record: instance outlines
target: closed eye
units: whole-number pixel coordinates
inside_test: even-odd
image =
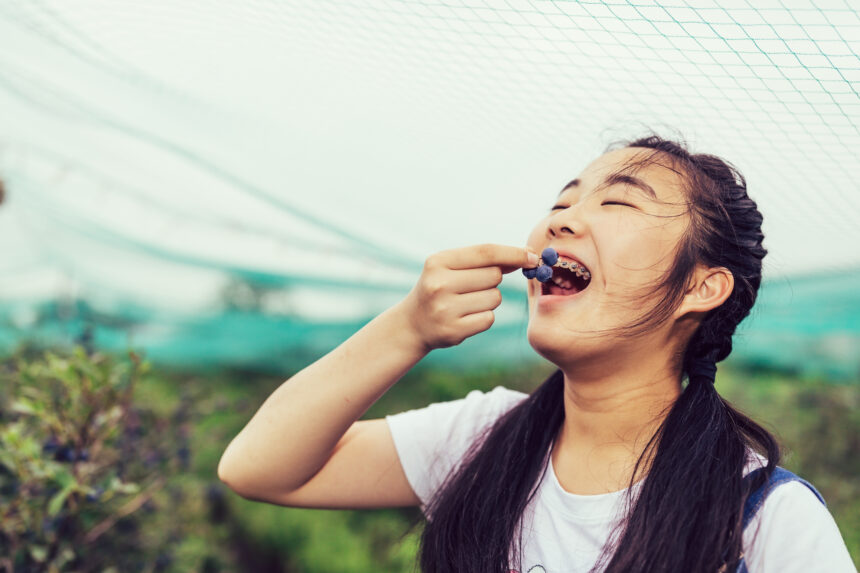
[[[562,210],[567,208],[566,206],[560,205],[556,205],[551,208],[551,211],[562,209]]]
[[[615,201],[606,201],[600,204],[603,205],[620,205],[625,206],[632,207],[636,208],[634,206],[626,203]]]

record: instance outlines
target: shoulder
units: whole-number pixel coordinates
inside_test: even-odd
[[[424,407],[386,416],[387,421],[403,470],[419,499],[424,505],[444,480],[447,475],[461,460],[475,441],[500,417],[528,397],[525,393],[498,386],[488,392],[473,390],[464,397],[456,400],[434,403]]]
[[[527,394],[500,386],[497,386],[487,393],[479,390],[472,390],[463,398],[450,401],[433,403],[425,407],[385,416],[393,432],[408,428],[427,426],[439,429],[445,429],[448,433],[455,432],[465,437],[479,432],[529,396]]]
[[[837,573],[856,571],[838,528],[830,512],[811,489],[800,481],[789,481],[776,486],[763,502],[761,508],[744,531],[744,545],[746,549],[746,561],[750,573],[783,573],[797,571],[825,571]]]

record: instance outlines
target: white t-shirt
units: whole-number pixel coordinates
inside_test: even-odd
[[[828,510],[806,486],[796,481],[777,486],[744,533],[745,560],[750,573],[780,573],[803,572],[852,573],[856,571],[836,524]],[[460,462],[471,444],[488,425],[528,395],[499,386],[488,392],[472,391],[465,398],[386,416],[404,472],[424,509],[451,469]],[[523,523],[522,573],[586,573],[594,565],[623,508],[625,490],[597,495],[578,495],[567,492],[560,485],[551,462],[534,499],[526,510]],[[756,455],[746,467],[747,472],[762,464],[762,459]]]

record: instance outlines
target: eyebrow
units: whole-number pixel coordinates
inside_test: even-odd
[[[604,185],[607,186],[618,184],[626,184],[637,188],[643,191],[656,201],[658,197],[655,191],[652,187],[642,180],[633,176],[620,173],[612,173],[604,180]],[[563,189],[559,192],[559,196],[570,187],[578,187],[581,182],[578,178],[573,180],[563,187]]]

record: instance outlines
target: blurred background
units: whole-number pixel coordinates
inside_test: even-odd
[[[0,371],[0,566],[7,570],[226,571],[411,571],[420,524],[415,511],[334,512],[285,509],[241,500],[216,481],[215,466],[225,446],[274,388],[408,293],[429,253],[484,242],[521,245],[561,188],[610,143],[650,132],[687,140],[693,151],[720,154],[740,168],[765,217],[765,280],[753,314],[738,328],[733,355],[719,368],[718,389],[784,440],[787,467],[812,481],[823,493],[857,564],[860,557],[860,200],[860,10],[848,0],[591,0],[478,0],[206,1],[6,0],[0,4]],[[434,352],[367,413],[372,418],[502,384],[528,392],[552,370],[526,343],[525,278],[514,272],[502,284],[504,300],[492,329],[454,348]]]

